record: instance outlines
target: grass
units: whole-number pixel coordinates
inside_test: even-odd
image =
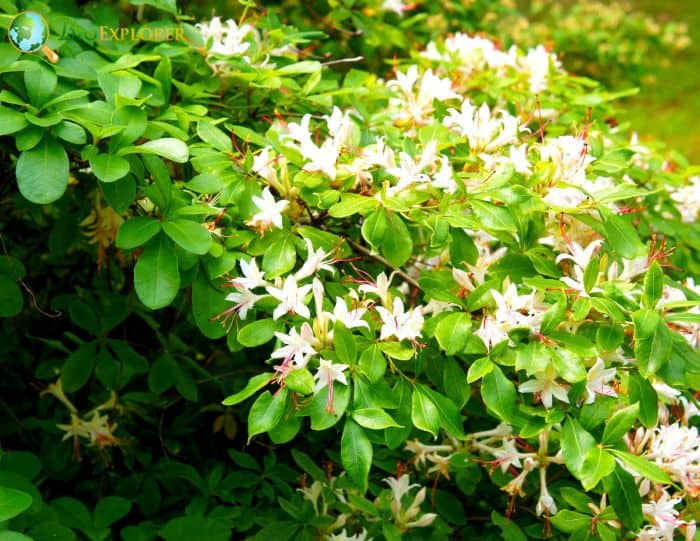
[[[700,82],[700,2],[696,0],[669,0],[662,2],[655,0],[633,0],[634,7],[652,14],[661,21],[669,18],[687,23],[692,45],[678,56],[671,59],[671,65],[660,72],[655,84],[643,87],[638,95],[625,101],[623,105],[627,111],[634,127],[640,134],[648,134],[663,141],[671,147],[680,150],[694,163],[700,163]]]

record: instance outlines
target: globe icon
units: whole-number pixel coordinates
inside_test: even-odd
[[[45,19],[38,13],[31,11],[25,11],[14,17],[10,24],[8,31],[8,36],[11,43],[20,51],[24,53],[30,53],[38,51],[44,46],[48,39],[49,35],[49,29]]]

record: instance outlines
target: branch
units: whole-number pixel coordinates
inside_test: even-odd
[[[359,252],[383,265],[399,276],[413,287],[420,290],[420,287],[417,281],[400,269],[394,266],[387,260],[383,257],[370,251],[369,249],[349,238],[345,236],[345,239],[351,246],[353,248]]]

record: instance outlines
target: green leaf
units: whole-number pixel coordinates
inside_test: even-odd
[[[124,498],[116,496],[107,496],[97,502],[94,512],[94,524],[96,528],[106,528],[119,520],[128,514],[131,508],[131,502]]]
[[[6,521],[18,515],[30,507],[32,503],[32,499],[31,495],[16,489],[0,486],[0,522]]]
[[[514,384],[506,377],[498,366],[494,365],[492,370],[483,377],[481,387],[481,394],[487,408],[503,421],[509,422],[514,418],[516,411],[516,392]]]
[[[635,403],[625,408],[616,411],[610,419],[606,422],[602,440],[602,444],[612,444],[618,441],[633,427],[639,412],[639,404]]]
[[[149,5],[161,10],[168,12],[174,15],[178,14],[177,13],[177,7],[176,0],[130,0],[130,4],[137,6],[138,5]]]
[[[553,348],[550,351],[553,364],[556,370],[563,379],[570,383],[574,383],[585,380],[587,376],[586,368],[582,360],[578,355],[567,349],[561,348]]]
[[[626,258],[631,259],[641,255],[645,252],[645,246],[640,240],[635,229],[628,220],[620,216],[614,215],[611,211],[604,207],[600,207],[599,211],[603,220],[603,225],[607,242],[621,255]]]
[[[612,505],[618,517],[625,527],[632,531],[638,531],[643,522],[642,504],[638,489],[633,477],[621,467],[617,465],[612,472],[604,478],[603,483],[605,490],[608,494]]]
[[[449,355],[454,355],[464,350],[471,336],[471,319],[469,314],[456,312],[457,313],[451,313],[440,319],[435,329],[435,336],[441,348]]]
[[[186,163],[189,157],[189,150],[186,143],[178,139],[166,137],[149,141],[140,145],[121,148],[118,152],[120,156],[137,153],[146,154],[153,154],[170,160],[177,163]]]
[[[222,404],[226,406],[232,406],[242,402],[253,395],[259,390],[266,386],[274,376],[274,373],[266,372],[257,375],[251,378],[242,390],[228,397],[222,401]]]
[[[643,379],[639,374],[632,372],[629,377],[629,398],[631,403],[637,403],[639,406],[639,419],[643,426],[647,428],[652,428],[656,426],[658,418],[658,395],[652,384],[647,380]]]
[[[362,225],[361,232],[364,239],[374,248],[379,247],[383,242],[388,225],[386,213],[382,208],[369,214],[365,219]]]
[[[400,216],[396,213],[391,213],[387,212],[387,229],[381,245],[381,250],[385,258],[393,265],[400,268],[409,258],[413,251],[413,242],[407,226]]]
[[[480,379],[492,371],[495,365],[488,357],[482,357],[473,362],[469,367],[466,378],[468,383],[472,383]]]
[[[105,153],[92,156],[89,161],[91,167],[95,175],[100,180],[107,183],[116,181],[124,177],[130,171],[130,165],[127,160],[119,156],[112,154],[103,154]]]
[[[266,251],[263,257],[262,264],[262,268],[267,278],[274,278],[287,273],[292,270],[296,262],[296,250],[294,244],[292,235],[286,234],[281,238],[272,243]]]
[[[205,120],[200,120],[197,124],[197,133],[200,138],[201,139],[218,150],[230,153],[232,152],[232,142],[230,136],[227,135],[212,123]]]
[[[287,404],[288,390],[282,387],[273,396],[268,390],[259,395],[251,407],[248,417],[248,444],[255,435],[267,432],[276,426],[282,418]]]
[[[587,453],[582,465],[580,472],[580,477],[584,489],[588,491],[592,489],[605,477],[612,473],[615,467],[615,458],[611,453],[598,446],[593,446]]]
[[[23,304],[23,299],[21,291],[16,281],[3,274],[0,274],[0,317],[13,317],[21,311]]]
[[[414,426],[419,429],[431,433],[436,439],[440,426],[440,417],[438,409],[434,403],[427,395],[414,388],[412,395],[411,415]]]
[[[288,65],[274,71],[279,75],[290,75],[311,73],[316,72],[321,70],[321,66],[320,62],[316,61],[311,61],[305,60]]]
[[[249,347],[256,347],[268,342],[274,337],[274,333],[276,329],[275,322],[270,318],[265,318],[250,323],[240,329],[237,335],[238,342],[244,346]]]
[[[572,533],[579,529],[591,527],[593,517],[585,514],[565,509],[563,509],[550,519],[553,525],[560,530],[567,533]]]
[[[174,219],[163,222],[163,229],[168,236],[177,244],[185,250],[195,254],[202,255],[208,252],[212,242],[211,233],[201,224],[191,220],[181,219]]]
[[[101,187],[106,201],[118,214],[123,214],[135,200],[137,190],[136,183],[132,174],[118,181],[110,183],[103,183]]]
[[[58,200],[64,193],[68,185],[69,171],[69,163],[67,155],[62,145],[49,135],[45,135],[38,145],[30,150],[26,150],[21,153],[16,165],[16,174],[19,191],[29,201],[39,204],[47,204]]]
[[[612,449],[611,452],[619,459],[639,474],[653,482],[663,484],[672,484],[671,478],[658,466],[654,463],[640,456],[635,455],[628,452]]]
[[[314,379],[312,374],[305,368],[298,368],[290,371],[284,379],[285,385],[289,390],[305,395],[313,393],[314,389]]]
[[[517,231],[517,227],[508,208],[472,198],[469,202],[476,216],[483,225],[485,229],[496,231],[506,231],[513,232]]]
[[[546,347],[540,342],[530,342],[523,348],[517,351],[516,356],[515,367],[517,371],[524,370],[527,375],[532,375],[538,372],[544,372],[548,367],[551,357],[552,350]]]
[[[42,107],[50,98],[55,91],[57,86],[57,75],[53,69],[44,64],[36,63],[34,69],[24,71],[24,81],[29,99],[32,105],[38,108]]]
[[[353,419],[361,426],[372,430],[381,430],[390,427],[401,427],[387,412],[380,408],[361,408],[353,411],[352,414]]]
[[[363,493],[366,490],[370,468],[371,468],[373,452],[372,445],[361,427],[349,418],[346,419],[341,440],[341,462],[350,479],[360,488]]]
[[[154,218],[146,216],[137,216],[126,221],[121,225],[117,233],[116,242],[117,247],[123,249],[132,249],[144,244],[161,231],[161,222]]]
[[[333,347],[341,362],[353,365],[357,357],[357,346],[356,341],[350,330],[345,327],[342,323],[337,321],[333,327]]]
[[[363,350],[358,363],[359,370],[366,375],[370,382],[374,383],[380,380],[385,375],[387,364],[386,359],[382,353],[381,349],[375,344],[374,344]]]
[[[4,135],[8,135],[19,131],[26,127],[28,124],[24,114],[13,109],[0,106],[0,136]]]
[[[338,218],[342,218],[350,216],[354,214],[359,214],[363,215],[372,210],[377,208],[380,204],[376,198],[346,192],[342,194],[339,202],[330,207],[328,213],[331,217]]]
[[[61,371],[61,381],[65,392],[74,392],[80,389],[86,384],[92,373],[96,356],[96,349],[95,342],[87,342],[79,346],[66,360]]]
[[[644,287],[642,297],[642,303],[645,308],[654,309],[656,306],[662,295],[663,289],[663,273],[659,264],[655,261],[653,261],[647,270],[644,281]]]
[[[569,470],[576,478],[581,479],[583,463],[589,451],[596,445],[596,441],[591,434],[586,431],[580,424],[578,420],[572,417],[563,424],[561,438],[561,445],[562,453],[565,464]]]
[[[336,382],[333,387],[332,403],[330,409],[328,405],[328,388],[324,387],[315,393],[311,401],[305,409],[302,409],[302,414],[309,414],[311,421],[311,429],[315,431],[325,430],[335,425],[343,416],[349,403],[350,397],[350,386],[339,384]]]
[[[596,343],[602,351],[614,351],[621,345],[624,340],[624,331],[622,325],[609,324],[611,325],[600,325],[596,331]]]
[[[175,299],[180,287],[180,277],[177,257],[171,242],[166,236],[161,233],[154,238],[147,244],[145,249],[138,259],[134,269],[134,286],[139,300],[150,309],[157,309],[165,307]]]
[[[438,413],[440,426],[446,430],[452,437],[460,438],[464,438],[463,424],[460,410],[452,400],[422,384],[417,384],[414,391],[422,394],[432,402]]]
[[[637,360],[640,374],[646,378],[654,374],[668,361],[672,351],[672,343],[670,332],[659,314],[651,309],[638,310],[632,314],[634,325],[634,353]]]

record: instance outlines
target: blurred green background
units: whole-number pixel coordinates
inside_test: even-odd
[[[642,9],[651,14],[659,21],[673,19],[686,23],[692,43],[689,48],[679,53],[671,59],[669,65],[661,69],[656,81],[641,88],[640,93],[633,98],[626,100],[625,104],[634,125],[643,140],[647,133],[661,139],[671,147],[683,151],[693,163],[700,163],[700,0],[633,0],[634,8]]]

